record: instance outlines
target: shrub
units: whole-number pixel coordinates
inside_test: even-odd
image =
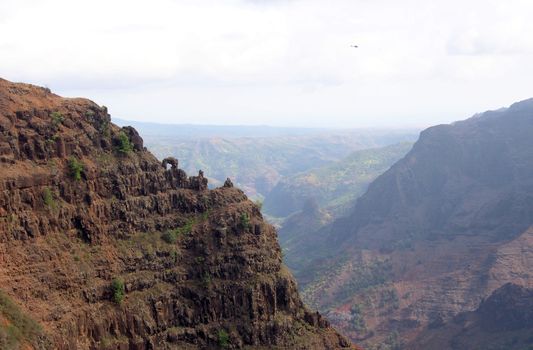
[[[191,218],[182,226],[172,230],[168,230],[164,233],[161,235],[161,239],[167,243],[172,244],[176,244],[180,236],[191,234],[193,226],[196,222],[196,218]]]
[[[169,244],[174,244],[177,242],[179,234],[177,231],[178,230],[168,230],[164,233],[163,233],[161,237],[163,241],[164,241]]]
[[[48,187],[43,190],[43,198],[45,205],[51,208],[53,208],[55,207],[55,203],[53,195],[51,190]]]
[[[121,304],[124,298],[125,294],[125,288],[124,283],[121,279],[115,278],[113,281],[111,286],[113,295],[112,295],[114,303]]]
[[[222,329],[223,330],[219,330],[218,335],[218,345],[222,348],[228,348],[229,344],[229,335],[226,331]]]
[[[84,168],[82,163],[76,158],[72,156],[69,160],[68,164],[69,170],[70,175],[74,180],[79,181],[81,180],[81,174]]]
[[[250,222],[250,218],[248,214],[246,213],[242,213],[240,217],[240,221],[241,225],[244,229],[249,229],[251,225]]]
[[[133,145],[129,139],[129,137],[122,130],[118,135],[118,143],[117,148],[118,152],[125,155],[128,154],[133,151]]]
[[[105,122],[104,120],[100,126],[99,130],[102,134],[104,137],[108,138],[112,135],[111,134],[109,123],[106,119]],[[128,141],[129,143],[129,138]]]
[[[59,112],[56,111],[56,112],[51,113],[52,125],[56,128],[61,124],[63,123],[64,119],[63,115]]]

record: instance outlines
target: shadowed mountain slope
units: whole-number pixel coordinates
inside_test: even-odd
[[[474,310],[485,297],[507,282],[530,287],[533,283],[533,141],[533,100],[525,100],[508,108],[484,113],[454,124],[436,126],[423,131],[410,152],[371,184],[365,194],[358,199],[352,212],[316,233],[292,251],[287,257],[288,264],[295,272],[303,290],[304,299],[327,314],[333,323],[354,339],[365,339],[369,345],[390,338],[397,332],[399,341],[407,342],[428,324],[449,319],[460,312]]]
[[[529,289],[509,283],[495,291],[474,311],[459,314],[446,323],[432,325],[426,330],[413,342],[408,347],[415,350],[429,349],[450,350],[458,349],[481,350],[490,349],[515,350],[528,350],[533,348],[533,289]]]

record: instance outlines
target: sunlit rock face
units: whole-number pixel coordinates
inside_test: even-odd
[[[111,123],[106,108],[84,99],[64,99],[40,87],[0,80],[0,348],[15,346],[31,349],[140,349],[270,348],[323,349],[352,348],[351,344],[330,327],[327,321],[303,305],[291,274],[284,268],[275,230],[263,220],[258,207],[247,198],[242,191],[229,185],[209,191],[204,173],[189,177],[172,157],[161,162],[144,148],[143,141],[133,128],[120,128]]]

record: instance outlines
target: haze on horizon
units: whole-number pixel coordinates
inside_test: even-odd
[[[496,109],[533,96],[533,2],[526,0],[417,1],[367,0],[237,0],[217,1],[169,0],[143,1],[3,0],[0,4],[0,65],[0,78],[48,86],[60,95],[87,97],[107,106],[114,117],[131,120],[171,123],[361,128],[366,127],[421,127],[462,119],[487,109]]]

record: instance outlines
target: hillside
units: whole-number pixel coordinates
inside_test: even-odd
[[[345,212],[358,196],[363,194],[369,184],[409,151],[413,144],[407,142],[379,148],[373,148],[356,151],[344,158],[331,164],[313,169],[281,180],[265,198],[263,209],[266,214],[274,216],[288,216],[300,210],[308,199],[314,199],[320,207],[338,215]]]
[[[144,147],[142,139],[132,127],[120,128],[111,123],[107,109],[85,99],[68,99],[52,94],[48,89],[0,80],[0,349],[192,349],[219,348],[338,349],[352,346],[317,313],[309,311],[301,301],[293,278],[283,265],[275,230],[263,220],[258,207],[228,180],[223,187],[209,190],[203,173],[189,177],[172,157],[160,162]]]
[[[509,283],[496,290],[474,311],[461,313],[446,323],[432,324],[413,342],[408,347],[414,350],[433,349],[446,350],[460,349],[483,350],[489,349],[498,350],[517,349],[528,350],[533,348],[533,289],[529,289]]]
[[[314,234],[292,250],[286,261],[295,273],[303,291],[304,300],[326,313],[329,319],[353,339],[363,340],[369,346],[385,341],[392,347],[411,341],[429,324],[449,320],[459,313],[473,310],[496,289],[509,282],[531,288],[533,281],[533,146],[533,100],[525,100],[508,108],[484,113],[454,124],[436,126],[423,131],[410,152],[370,185],[367,192],[359,198],[351,212]]]
[[[221,185],[227,177],[231,177],[237,187],[242,188],[246,194],[254,199],[263,199],[284,178],[291,179],[295,174],[319,167],[331,164],[342,159],[357,150],[388,145],[400,142],[409,142],[415,140],[417,132],[413,130],[339,130],[231,126],[183,126],[133,122],[149,149],[160,159],[169,156],[177,158],[185,171],[193,173],[203,170],[208,177],[211,184],[215,186]]]

